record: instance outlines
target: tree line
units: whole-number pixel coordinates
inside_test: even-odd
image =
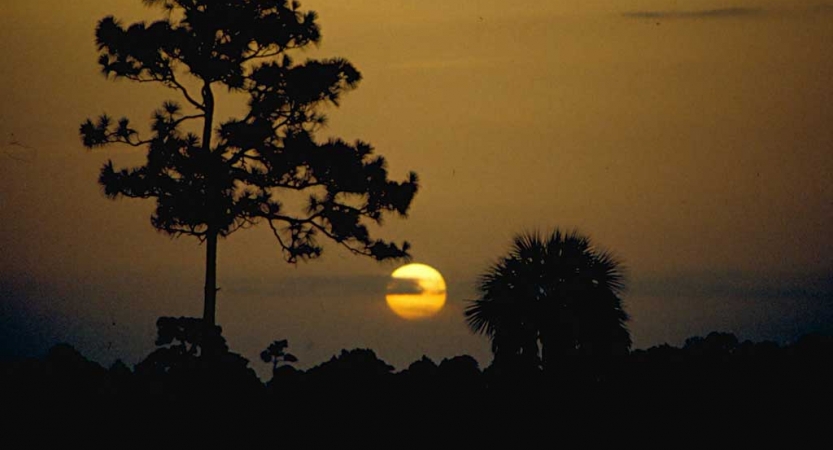
[[[793,343],[781,345],[771,341],[755,342],[739,340],[734,334],[721,332],[688,338],[680,348],[665,344],[631,352],[611,359],[601,372],[595,358],[576,357],[554,377],[541,370],[520,372],[508,370],[497,358],[483,369],[472,356],[462,355],[436,362],[425,356],[398,372],[369,349],[342,350],[339,355],[303,371],[292,366],[298,359],[286,352],[289,342],[282,340],[269,345],[261,355],[261,363],[271,366],[271,379],[260,381],[248,360],[230,350],[220,332],[209,336],[196,331],[202,324],[202,319],[162,317],[158,322],[157,348],[132,368],[118,360],[107,369],[89,360],[68,344],[54,345],[44,357],[0,362],[0,383],[9,402],[42,402],[53,405],[81,401],[132,405],[181,404],[195,405],[234,404],[252,407],[278,399],[289,403],[383,405],[432,403],[453,404],[463,400],[474,403],[520,398],[533,392],[537,397],[558,396],[561,401],[584,402],[587,395],[608,395],[608,399],[661,401],[667,396],[690,405],[719,397],[752,399],[762,395],[770,399],[815,398],[833,393],[833,337],[816,334],[806,335]],[[214,351],[204,351],[213,344]]]

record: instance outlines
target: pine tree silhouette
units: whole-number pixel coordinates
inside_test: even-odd
[[[237,230],[265,221],[270,226],[287,262],[317,258],[323,250],[318,238],[331,239],[357,254],[380,259],[407,257],[408,243],[397,244],[371,238],[368,223],[381,223],[384,212],[405,216],[418,187],[416,173],[410,173],[404,182],[389,181],[385,158],[373,155],[373,148],[365,142],[348,143],[336,138],[320,144],[312,135],[326,122],[319,108],[325,104],[338,105],[342,94],[356,87],[362,75],[345,59],[293,61],[292,54],[321,40],[315,13],[300,11],[298,1],[274,0],[143,0],[146,5],[160,7],[167,13],[162,20],[125,26],[111,16],[101,20],[95,32],[103,74],[142,83],[158,83],[179,93],[186,107],[168,100],[154,113],[151,137],[142,139],[126,117],[116,121],[105,115],[81,124],[80,132],[84,145],[91,148],[115,143],[147,148],[147,164],[138,168],[116,169],[111,160],[102,167],[99,181],[108,197],[155,198],[157,207],[151,218],[152,225],[166,234],[195,236],[206,243],[206,261],[204,319],[207,325],[215,325],[217,241]],[[215,91],[220,87],[248,98],[246,115],[216,124]],[[306,199],[302,207],[292,208],[282,201],[286,197]],[[200,136],[183,130],[195,125],[203,131]]]

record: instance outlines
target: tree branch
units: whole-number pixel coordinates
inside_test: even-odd
[[[168,82],[172,84],[174,88],[180,90],[188,102],[199,110],[204,111],[206,109],[205,105],[195,100],[184,86],[176,80],[175,75],[171,74]]]
[[[323,182],[317,181],[313,182],[309,181],[299,180],[299,183],[282,183],[270,181],[267,187],[271,188],[288,189],[296,191],[301,191],[315,187],[327,185]],[[235,175],[238,175],[238,179],[242,180],[262,190],[263,187],[251,179],[255,176],[244,168],[236,167],[232,167]],[[255,156],[245,155],[237,159],[236,157],[246,152],[241,151],[233,155],[231,159],[227,160],[230,167],[239,162],[241,159],[246,158],[263,163],[263,159]]]
[[[283,240],[280,235],[280,233],[274,225],[271,219],[268,220],[269,225],[273,232],[273,233],[279,242],[279,244],[283,250],[288,251],[290,251],[290,248],[286,246]]]
[[[264,159],[261,157],[246,154],[251,150],[247,149],[245,150],[241,150],[234,153],[227,161],[230,166],[232,166],[237,163],[244,159],[249,159],[263,163]]]
[[[277,56],[285,52],[282,50],[276,50],[269,53],[261,53],[259,51],[249,56],[242,59],[242,62],[248,62],[253,60],[273,57]]]
[[[199,110],[205,111],[205,106],[193,98],[186,88],[178,81],[172,72],[165,77],[154,76],[150,78],[141,77],[140,75],[125,75],[125,78],[129,79],[129,80],[141,83],[150,83],[152,82],[161,83],[172,89],[179,90],[190,104]]]
[[[125,144],[134,147],[140,147],[148,144],[152,142],[152,140],[141,140],[133,142],[128,138],[118,135],[116,132],[106,134],[107,141],[108,143]]]
[[[251,61],[256,59],[260,59],[272,57],[277,56],[285,52],[286,49],[281,48],[275,44],[276,49],[269,52],[271,45],[264,46],[260,46],[255,50],[253,50],[252,54],[242,59],[243,63]]]
[[[340,239],[331,233],[327,231],[326,227],[317,223],[310,221],[311,224],[329,238],[346,248],[353,253],[359,255],[368,256],[372,256],[372,253],[366,250],[362,251],[353,247],[348,244],[347,239]]]
[[[320,213],[316,213],[304,219],[278,215],[270,215],[268,218],[269,225],[278,240],[282,248],[291,252],[291,249],[283,241],[278,230],[273,224],[273,220],[278,220],[293,224],[306,224],[310,225],[332,240],[344,247],[354,254],[366,256],[373,256],[369,250],[365,249],[363,250],[349,245],[348,239],[339,238],[327,230],[325,226],[315,222],[315,219],[320,217]]]
[[[180,124],[185,121],[190,120],[202,118],[206,117],[205,116],[204,114],[198,114],[196,115],[184,116],[178,119],[172,123],[174,127],[178,126]]]

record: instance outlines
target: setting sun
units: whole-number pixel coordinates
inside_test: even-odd
[[[443,308],[446,298],[446,284],[441,274],[435,269],[427,265],[415,263],[402,266],[393,272],[387,288],[386,302],[393,312],[406,320],[417,320],[433,316]]]

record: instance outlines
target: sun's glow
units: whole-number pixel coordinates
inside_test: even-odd
[[[446,285],[442,276],[436,269],[424,264],[415,263],[400,267],[391,274],[391,280],[388,285],[386,301],[392,311],[404,319],[413,320],[428,318],[438,313],[444,306],[446,299]]]

